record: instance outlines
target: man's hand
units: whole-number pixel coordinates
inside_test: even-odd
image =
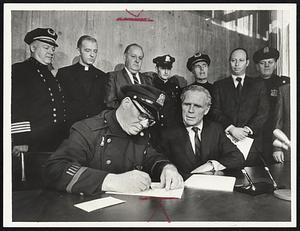
[[[248,129],[243,128],[239,127],[234,127],[234,126],[227,132],[229,132],[231,136],[236,140],[234,141],[238,141],[242,140],[247,137],[249,133]]]
[[[28,145],[16,145],[18,146],[14,146],[12,152],[13,157],[19,157],[21,152],[28,152]]]
[[[273,157],[276,162],[284,163],[282,162],[284,162],[284,155],[283,151],[274,151],[273,153]]]
[[[174,165],[170,164],[167,164],[163,169],[160,178],[160,186],[161,188],[165,188],[167,190],[179,188],[182,188],[184,185],[182,176],[178,173],[177,169]]]
[[[207,162],[207,163],[201,165],[192,171],[191,174],[200,173],[208,172],[213,170],[214,168],[211,162]]]
[[[107,191],[124,192],[135,193],[149,189],[151,184],[151,180],[150,176],[146,173],[138,170],[134,170],[120,174],[108,174],[105,178],[102,185],[102,191]]]

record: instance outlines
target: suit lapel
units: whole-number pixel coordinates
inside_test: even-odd
[[[124,81],[125,84],[123,85],[131,85],[132,83],[128,74],[126,70],[124,69],[126,68],[122,69],[122,72],[121,72],[123,76],[122,81]]]
[[[209,126],[209,121],[204,120],[203,123],[203,128],[201,132],[201,152],[200,156],[201,162],[202,164],[203,160],[206,160],[208,155],[209,155],[209,145],[208,145],[211,141],[210,133],[208,128]]]
[[[196,159],[192,146],[189,136],[188,132],[185,127],[182,127],[182,134],[184,142],[183,145],[184,143],[184,148],[185,156],[186,156],[188,161],[189,161],[191,166],[194,166],[196,161]]]

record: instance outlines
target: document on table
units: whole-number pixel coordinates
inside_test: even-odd
[[[239,150],[241,151],[244,156],[245,160],[246,160],[249,153],[251,147],[254,140],[253,138],[245,137],[243,140],[239,141],[234,141],[231,135],[226,134],[229,139],[230,139],[232,143],[236,145]]]
[[[129,193],[111,192],[107,192],[105,193],[112,194],[116,194],[129,195],[140,196],[151,197],[170,198],[176,198],[180,199],[182,196],[182,195],[184,188],[169,190],[167,190],[163,188],[159,188],[159,183],[151,183],[151,189],[144,191],[136,193]]]
[[[86,211],[89,212],[102,208],[118,204],[122,203],[126,202],[125,201],[115,198],[111,197],[107,197],[105,198],[101,198],[89,201],[76,204],[74,206]]]
[[[185,187],[200,189],[209,190],[232,191],[233,191],[236,179],[235,177],[223,176],[213,175],[209,175],[195,174],[191,176],[185,181]]]

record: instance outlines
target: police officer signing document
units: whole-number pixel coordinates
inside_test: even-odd
[[[147,128],[151,126],[158,120],[157,113],[162,107],[164,103],[165,95],[159,90],[151,86],[142,85],[128,85],[121,88],[122,93],[124,96],[118,108],[113,110],[105,110],[98,115],[78,122],[73,125],[71,129],[69,138],[62,143],[55,153],[51,156],[46,164],[46,174],[45,178],[48,186],[52,187],[58,190],[64,190],[71,193],[92,194],[103,191],[133,192],[137,192],[145,190],[149,188],[151,183],[151,179],[160,179],[161,185],[167,189],[171,189],[183,187],[183,180],[176,168],[165,156],[153,149],[149,143],[149,133]]]
[[[13,153],[17,156],[20,152],[33,151],[54,151],[60,143],[64,139],[66,134],[65,125],[66,120],[64,96],[61,88],[58,82],[48,68],[52,61],[55,49],[58,46],[56,42],[57,34],[50,28],[38,28],[27,33],[23,40],[29,45],[31,57],[23,62],[17,63],[12,65],[12,123],[11,127],[12,131],[13,149]]]

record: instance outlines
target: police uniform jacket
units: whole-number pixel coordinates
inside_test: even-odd
[[[117,174],[136,169],[141,169],[149,174],[154,178],[159,179],[160,174],[163,166],[169,162],[163,155],[155,151],[149,144],[149,135],[147,131],[143,132],[135,136],[130,136],[123,131],[116,119],[115,110],[105,110],[98,115],[75,123],[71,128],[69,139],[65,140],[55,153],[51,156],[46,164],[46,181],[49,186],[72,193],[76,193],[93,194],[101,191],[103,181],[108,173],[113,173]]]
[[[181,103],[180,99],[181,91],[178,80],[177,81],[176,77],[172,77],[166,82],[162,81],[158,76],[159,75],[155,75],[153,81],[153,86],[165,92],[166,96],[165,102],[163,107],[161,111],[160,112],[160,119],[159,126],[164,127],[168,127],[176,125],[181,121]]]
[[[32,57],[23,62],[17,63],[12,65],[12,133],[13,145],[29,145],[29,151],[54,151],[56,148],[65,137],[67,132],[65,128],[66,116],[65,112],[66,112],[63,92],[57,80],[48,69],[48,67],[40,63]]]
[[[89,70],[87,71],[84,70],[84,66],[79,63],[69,66],[60,68],[56,76],[60,83],[63,89],[66,98],[67,114],[68,120],[71,126],[74,122],[99,114],[104,108],[104,98],[105,86],[107,79],[106,74],[92,65],[89,66]]]
[[[106,86],[105,94],[105,98],[104,101],[106,105],[106,107],[114,109],[118,107],[122,98],[121,87],[124,86],[128,85],[132,85],[132,83],[124,67],[122,70],[118,71],[110,72],[109,75],[108,82]],[[139,73],[141,84],[152,85],[152,81],[151,77],[145,74],[141,73]]]

